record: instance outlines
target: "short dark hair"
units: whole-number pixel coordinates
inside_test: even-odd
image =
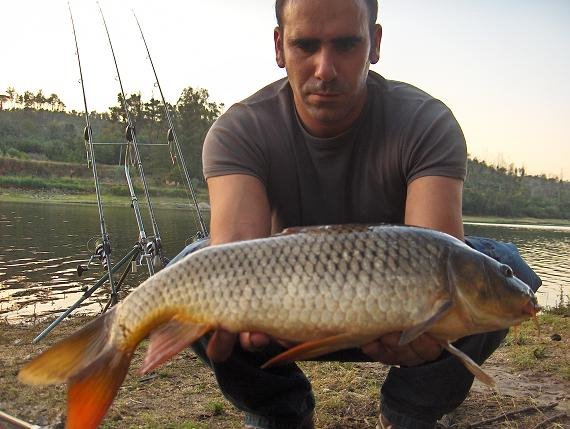
[[[373,34],[375,25],[377,20],[378,10],[378,0],[364,0],[368,10],[369,19],[369,23],[370,33]],[[285,5],[288,0],[275,0],[275,12],[278,26],[282,28],[282,21],[283,9]]]

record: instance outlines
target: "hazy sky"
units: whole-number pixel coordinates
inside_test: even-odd
[[[465,133],[470,154],[494,163],[522,165],[532,174],[562,175],[567,181],[570,177],[570,0],[380,0],[379,20],[384,29],[380,62],[371,68],[387,78],[409,82],[441,99],[453,110]],[[159,95],[131,9],[135,9],[142,26],[167,100],[173,104],[186,86],[207,88],[212,99],[228,106],[285,74],[274,63],[272,32],[275,24],[272,0],[157,0],[119,1],[102,0],[101,4],[107,20],[126,93],[141,92],[144,99]],[[83,109],[73,37],[66,0],[0,0],[1,33],[0,70],[0,93],[11,86],[21,93],[26,90],[58,94],[70,109]],[[115,103],[119,89],[112,58],[96,2],[91,0],[72,0],[89,109],[103,111]]]

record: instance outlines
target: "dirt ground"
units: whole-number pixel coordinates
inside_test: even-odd
[[[505,344],[483,366],[497,380],[498,388],[494,391],[476,381],[467,400],[459,407],[450,427],[465,428],[570,428],[570,318],[562,318],[542,326],[541,333],[522,338],[510,336]],[[128,376],[102,424],[103,428],[171,428],[175,429],[240,428],[242,416],[220,393],[212,375],[190,350],[184,351],[149,375],[139,379],[134,369],[141,365],[142,354],[139,348]],[[42,330],[46,323],[8,325],[0,323],[0,411],[35,425],[61,428],[65,419],[65,386],[32,387],[20,384],[17,380],[18,370],[25,362],[58,339],[67,335],[86,322],[86,317],[74,317],[64,323],[38,345],[32,345],[31,340]],[[306,362],[301,364],[313,383],[317,403],[316,428],[375,428],[378,420],[378,388],[385,376],[388,367],[372,363],[324,363]],[[12,429],[20,426],[11,425],[0,418],[0,428]],[[562,337],[559,342],[550,338],[556,332]],[[491,418],[497,419],[486,423],[482,421]]]

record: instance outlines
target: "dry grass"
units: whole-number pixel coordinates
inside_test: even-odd
[[[569,337],[568,320],[560,316],[543,316],[541,336],[537,338],[530,326],[523,325],[521,332],[527,344],[517,345],[512,336],[505,346],[500,348],[485,365],[485,369],[495,376],[499,384],[499,393],[476,383],[469,397],[457,412],[454,427],[464,427],[493,416],[504,416],[511,411],[534,406],[533,411],[507,417],[486,427],[501,428],[531,428],[547,418],[563,411],[570,412],[570,384],[558,370],[568,364],[568,338],[558,342],[549,341],[549,333],[560,329],[562,337]],[[242,416],[221,394],[211,373],[190,350],[186,350],[170,360],[143,382],[133,369],[140,365],[145,344],[135,354],[133,366],[102,426],[106,428],[174,428],[180,429],[231,428],[241,427]],[[387,372],[387,367],[373,363],[304,362],[300,364],[312,382],[317,401],[316,424],[317,428],[375,428],[379,409],[378,389]],[[18,369],[33,355],[46,348],[57,339],[67,335],[87,321],[82,317],[76,317],[64,323],[39,346],[30,345],[31,340],[45,325],[0,325],[0,409],[27,421],[42,425],[61,422],[65,413],[65,386],[33,387],[19,384],[16,379]],[[529,358],[526,347],[545,347],[545,356]],[[541,412],[537,407],[554,401],[559,403],[558,408]],[[565,418],[548,427],[561,428],[570,423],[570,418]],[[516,359],[526,355],[524,366]]]

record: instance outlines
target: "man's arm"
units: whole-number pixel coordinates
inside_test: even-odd
[[[463,180],[437,176],[426,176],[413,181],[408,185],[405,212],[405,224],[425,227],[445,232],[462,240],[464,239],[462,216],[462,200]],[[442,351],[441,346],[431,337],[427,335],[422,335],[408,345],[398,346],[400,333],[392,333],[383,336],[376,341],[363,346],[362,350],[372,358],[387,364],[416,365],[436,359]]]
[[[462,202],[463,180],[454,178],[435,176],[426,176],[414,180],[408,185],[405,212],[405,224],[425,227],[445,232],[462,240],[464,239],[464,234],[462,216]]]
[[[271,221],[270,207],[265,188],[261,181],[254,176],[239,174],[224,175],[207,179],[211,210],[211,217],[210,224],[212,245],[241,240],[258,238],[270,235]]]
[[[207,179],[211,208],[210,231],[212,245],[221,244],[229,242],[264,237],[270,235],[271,229],[271,211],[265,188],[261,181],[254,176],[239,174],[224,175]],[[216,330],[208,344],[207,353],[213,361],[224,361],[231,355],[236,339],[236,334],[221,330]],[[248,350],[253,350],[265,346],[269,341],[269,337],[257,333],[243,332],[239,334],[242,347]]]

